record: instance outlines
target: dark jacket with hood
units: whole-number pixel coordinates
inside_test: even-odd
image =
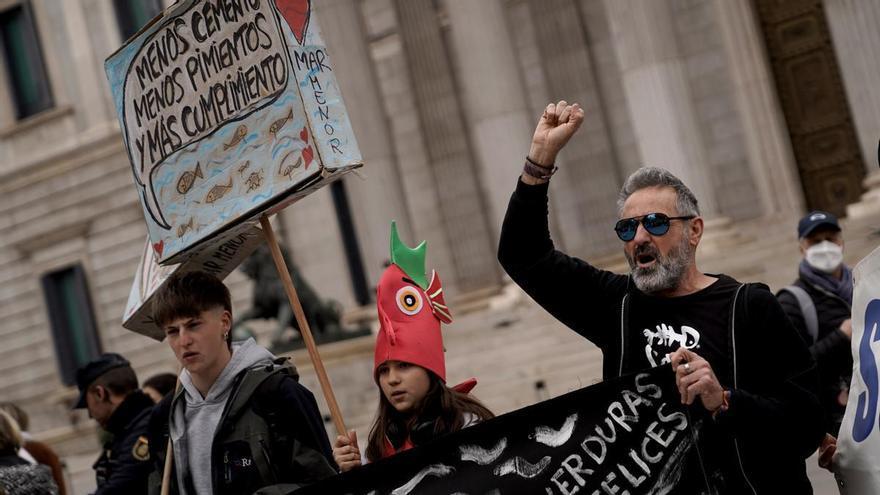
[[[97,488],[93,495],[105,495],[114,494],[137,495],[147,493],[147,481],[152,470],[148,441],[148,423],[154,404],[151,398],[138,390],[129,394],[111,415],[105,427],[106,431],[112,435],[112,439],[104,445],[104,450],[93,466],[96,473]]]
[[[809,334],[801,308],[795,296],[790,292],[783,290],[778,293],[777,297],[790,321],[808,345],[811,353],[817,363],[819,379],[819,398],[826,413],[828,432],[836,437],[847,405],[840,393],[848,389],[853,367],[850,340],[840,329],[842,322],[851,317],[851,304],[840,297],[810,282],[803,277],[799,277],[793,285],[800,287],[805,290],[812,300],[815,308],[818,324],[816,340]]]
[[[175,394],[167,396],[157,407],[150,421],[150,442],[156,462],[150,485],[150,493],[159,493],[169,432],[174,441],[174,460],[170,493],[192,495],[197,493],[230,494],[281,494],[336,474],[329,443],[316,402],[310,391],[298,383],[296,372],[250,340],[236,348],[232,359],[205,397],[196,396],[187,375],[182,374],[180,390]],[[217,406],[207,419],[199,416],[199,410],[208,409],[213,404]],[[193,448],[194,441],[204,445]]]
[[[714,460],[718,469],[712,483],[721,493],[772,494],[810,494],[812,490],[806,472],[804,460],[815,451],[823,436],[821,408],[815,394],[816,386],[815,364],[769,289],[761,284],[740,284],[722,274],[717,280],[736,290],[721,311],[728,314],[720,328],[709,329],[722,344],[716,351],[715,363],[707,357],[722,386],[730,392],[729,410],[701,421],[707,440],[703,455]],[[512,279],[553,316],[598,346],[603,351],[603,376],[607,379],[643,369],[635,342],[643,342],[643,329],[629,322],[644,316],[639,302],[650,300],[651,307],[663,312],[663,306],[677,303],[645,295],[636,288],[630,277],[601,270],[554,249],[548,226],[548,184],[529,186],[520,181],[509,203],[499,243],[499,260]],[[702,476],[686,468],[681,482],[686,486],[703,486]],[[706,414],[698,402],[692,409],[692,414]],[[695,350],[699,355],[709,348]]]

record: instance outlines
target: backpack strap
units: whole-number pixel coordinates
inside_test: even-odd
[[[275,368],[259,385],[254,391],[252,398],[253,412],[264,421],[269,435],[268,453],[273,461],[269,468],[277,484],[286,472],[288,459],[284,457],[284,453],[289,453],[292,447],[293,437],[291,431],[291,418],[287,417],[278,406],[277,399],[277,393],[286,379],[292,378],[297,382],[299,377],[295,367],[286,362],[280,367]],[[276,361],[276,365],[281,363]]]
[[[243,407],[248,407],[252,396],[262,390],[266,390],[266,385],[270,386],[278,383],[284,378],[288,376],[299,382],[299,375],[294,365],[289,362],[289,358],[280,357],[274,360],[269,364],[253,368],[240,375],[234,387],[235,395],[227,409],[227,415],[235,416]],[[268,380],[270,381],[264,384]]]
[[[790,285],[780,290],[779,293],[786,291],[793,295],[797,301],[804,319],[806,329],[810,338],[810,344],[815,343],[818,338],[818,317],[814,302],[807,292],[803,288],[796,285]]]
[[[289,378],[298,379],[297,370],[282,357],[268,364],[252,368],[238,376],[234,387],[234,391],[220,424],[225,424],[230,417],[232,422],[240,421],[243,416],[250,416],[244,419],[247,423],[247,428],[237,431],[241,436],[248,428],[259,433],[258,437],[269,440],[265,444],[261,439],[259,445],[249,445],[255,460],[263,458],[256,454],[261,450],[268,462],[256,462],[257,467],[263,480],[272,484],[278,482],[283,471],[283,466],[276,466],[272,460],[277,458],[276,453],[283,450],[290,436],[283,433],[283,423],[279,409],[275,404],[275,393],[281,385],[282,381]]]

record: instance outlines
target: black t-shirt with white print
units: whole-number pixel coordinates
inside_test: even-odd
[[[722,386],[731,387],[727,381],[730,366],[729,341],[729,326],[734,294],[740,284],[729,276],[721,275],[710,275],[718,278],[710,286],[686,296],[666,298],[653,297],[637,291],[631,293],[626,349],[625,374],[646,368],[669,365],[669,354],[681,347],[685,347],[708,361]],[[695,449],[688,453],[684,460],[687,466],[678,488],[673,493],[689,494],[704,493],[704,479],[694,474],[704,472],[709,483],[719,487],[724,485],[724,476],[719,467],[734,462],[729,451],[706,448],[710,446],[723,445],[723,437],[701,408],[692,408],[691,418],[702,439],[702,448],[699,455]]]
[[[669,363],[669,355],[680,347],[684,347],[706,359],[721,382],[729,375],[729,357],[728,346],[730,313],[734,294],[740,284],[731,277],[724,275],[710,275],[718,278],[707,287],[694,293],[679,297],[655,297],[636,291],[632,292],[628,307],[629,322],[626,334],[626,360],[624,364],[624,374]]]

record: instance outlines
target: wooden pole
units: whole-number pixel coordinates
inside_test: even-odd
[[[173,448],[170,429],[170,422],[169,424],[169,436],[166,447],[166,455],[164,464],[162,482],[160,495],[168,495],[170,488],[170,480],[173,463]],[[182,371],[182,364],[178,370],[176,383],[173,394],[176,396],[180,387],[180,375]]]
[[[327,374],[324,367],[299,299],[280,249],[272,227],[267,216],[263,215],[260,219],[261,225],[277,269],[297,321],[301,335],[305,343],[320,384],[323,394],[330,410],[331,416],[338,434],[347,437],[347,431]]]

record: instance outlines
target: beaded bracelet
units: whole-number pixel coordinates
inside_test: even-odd
[[[549,180],[558,169],[558,167],[552,165],[550,166],[546,166],[540,165],[533,161],[527,156],[526,159],[523,170],[525,174],[537,179],[545,180]]]

